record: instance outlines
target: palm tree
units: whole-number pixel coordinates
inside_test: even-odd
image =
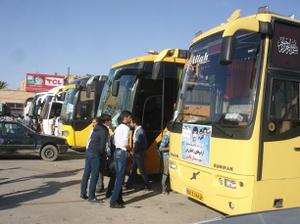
[[[7,82],[0,80],[0,89],[4,89],[8,86]]]

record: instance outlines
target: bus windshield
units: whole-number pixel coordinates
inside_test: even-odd
[[[234,57],[232,63],[228,65],[222,65],[218,62],[221,49],[222,36],[221,32],[197,43],[191,47],[191,56],[185,65],[184,74],[184,79],[181,91],[178,98],[177,109],[175,117],[176,121],[189,123],[210,124],[218,123],[224,126],[231,126],[240,127],[248,125],[252,119],[255,101],[257,86],[257,58],[259,53],[261,38],[259,34],[246,32],[238,32],[235,37],[236,44],[235,45]]]
[[[44,94],[40,94],[42,95],[37,95],[33,98],[31,106],[29,110],[29,115],[35,117],[39,115],[41,111],[41,109],[44,103],[44,98],[45,98]]]
[[[40,118],[44,119],[48,119],[49,115],[50,108],[51,106],[51,102],[53,98],[53,96],[49,95],[48,95],[44,101],[44,106],[43,106],[40,114]]]
[[[108,79],[105,84],[103,89],[103,93],[101,97],[97,113],[97,117],[104,113],[112,116],[112,120],[114,128],[117,124],[117,119],[122,111],[125,110],[132,111],[134,96],[135,90],[136,92],[136,87],[135,82],[137,77],[133,74],[126,74],[120,77],[119,81],[120,81],[119,89],[117,97],[112,95],[112,86],[113,80],[117,72],[125,68],[138,68],[139,63],[134,63],[136,64],[131,64],[112,69],[110,71]]]
[[[74,108],[77,101],[78,97],[79,90],[75,89],[69,89],[66,94],[65,97],[65,99],[62,107],[61,114],[61,118],[62,122],[65,122],[70,121],[74,119],[74,112],[75,112]]]

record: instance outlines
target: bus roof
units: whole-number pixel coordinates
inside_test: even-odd
[[[167,49],[164,50],[159,53],[150,53],[147,55],[142,56],[122,61],[113,65],[112,64],[112,68],[116,68],[122,66],[135,63],[144,62],[156,62],[158,58],[161,58],[160,62],[161,61],[169,62],[180,63],[184,64],[187,57],[181,56],[181,52],[186,50],[174,49],[176,48],[172,49]],[[165,55],[165,54],[166,50],[169,50],[170,53],[171,51],[170,55]],[[165,56],[166,57],[161,57],[161,54],[164,54]]]
[[[294,17],[280,15],[276,13],[271,12],[267,12],[261,13],[259,12],[256,14],[244,17],[240,17],[240,10],[235,10],[229,18],[225,22],[220,25],[213,28],[205,32],[197,34],[193,39],[191,45],[192,43],[192,45],[201,40],[211,35],[222,31],[229,27],[233,21],[237,21],[243,19],[250,18],[254,18],[258,21],[267,22],[271,22],[272,18],[276,18],[295,23],[300,23],[300,21],[293,18]]]
[[[62,91],[64,87],[65,86],[57,86],[53,88],[48,91],[47,94],[51,94],[55,95],[61,92],[62,92]]]

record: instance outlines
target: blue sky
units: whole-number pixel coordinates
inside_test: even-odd
[[[254,14],[259,6],[268,5],[271,10],[285,15],[295,14],[296,18],[300,19],[300,1],[296,0],[275,1],[241,0],[174,0],[170,1],[164,0],[124,0],[120,1],[112,0],[0,0],[0,79],[5,81],[9,84],[9,88],[17,88],[27,72],[35,72],[53,74],[67,74],[67,68],[71,67],[71,73],[80,75],[91,74],[107,74],[111,65],[119,61],[145,54],[149,50],[161,50],[165,48],[188,48],[195,33],[200,30],[205,31],[225,21],[236,8],[242,9],[242,15]]]

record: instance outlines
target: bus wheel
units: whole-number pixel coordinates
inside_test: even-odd
[[[41,157],[43,160],[50,161],[55,161],[58,157],[58,151],[57,147],[56,147],[52,145],[47,145],[43,147],[41,151]]]

